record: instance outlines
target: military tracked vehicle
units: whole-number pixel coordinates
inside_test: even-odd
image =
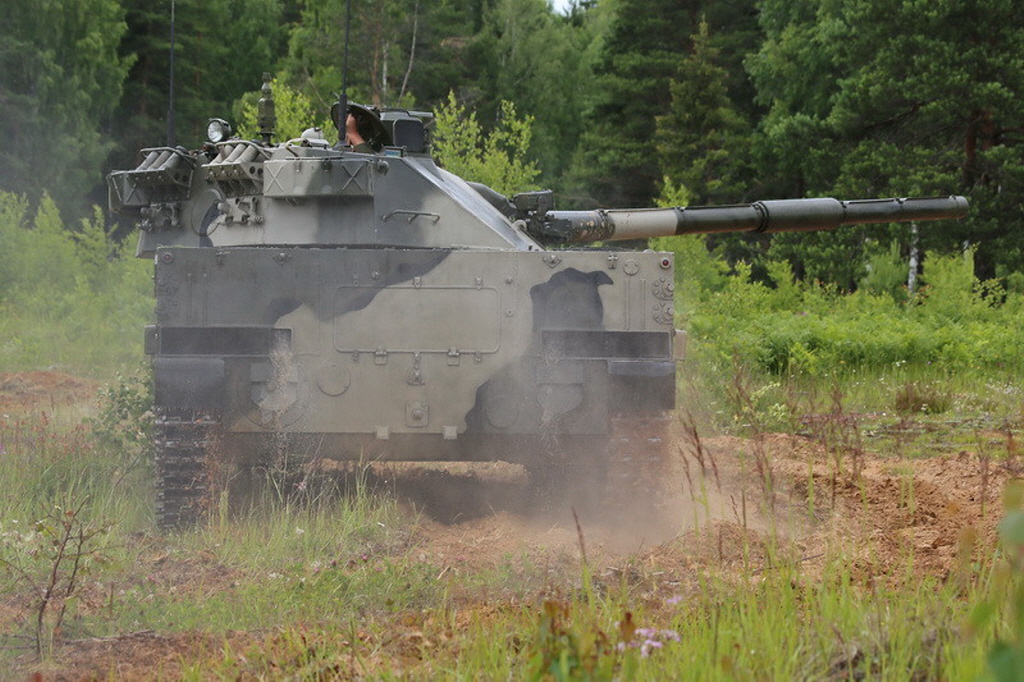
[[[960,218],[968,211],[964,197],[843,201],[827,198],[762,201],[737,206],[577,211],[554,210],[551,191],[528,192],[509,198],[447,172],[430,158],[428,141],[429,114],[402,110],[376,111],[350,104],[367,141],[358,152],[310,130],[300,138],[273,144],[270,93],[264,92],[261,140],[227,137],[225,122],[211,119],[210,140],[197,149],[158,147],[142,150],[139,166],[109,175],[110,208],[133,216],[139,232],[138,256],[155,259],[156,321],[145,330],[145,350],[152,357],[155,380],[157,515],[161,527],[185,526],[201,516],[211,491],[211,464],[222,455],[257,464],[283,450],[308,458],[351,460],[506,460],[524,464],[538,479],[562,485],[577,477],[600,480],[606,471],[614,423],[640,424],[637,458],[660,446],[642,426],[675,406],[676,366],[683,339],[675,324],[673,254],[614,249],[615,241],[703,232],[825,230],[849,224]],[[597,241],[603,248],[569,248]]]

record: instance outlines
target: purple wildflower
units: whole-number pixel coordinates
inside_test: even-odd
[[[680,638],[676,631],[668,629],[644,628],[639,628],[635,630],[633,641],[627,642],[621,642],[617,645],[617,649],[621,652],[627,648],[639,648],[641,657],[646,658],[650,656],[653,651],[663,648],[665,643],[670,641],[679,642]]]

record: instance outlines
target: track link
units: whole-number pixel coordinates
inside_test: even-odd
[[[670,467],[670,416],[659,414],[640,417],[618,417],[612,420],[611,433],[600,436],[564,436],[547,438],[537,457],[527,464],[537,504],[543,508],[555,510],[570,507],[582,517],[612,522],[636,522],[656,519],[664,510]]]
[[[671,418],[667,413],[640,417],[618,417],[613,419],[608,454],[607,482],[604,502],[606,513],[625,516],[634,521],[654,521],[663,514],[671,476],[671,447],[670,430]]]
[[[156,514],[158,527],[167,530],[177,529],[194,525],[204,515],[209,503],[210,478],[208,464],[209,455],[219,422],[210,415],[183,410],[165,410],[158,415],[155,422],[156,484]]]

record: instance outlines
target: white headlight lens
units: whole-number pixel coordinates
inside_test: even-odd
[[[229,138],[231,134],[231,127],[225,120],[217,118],[213,118],[209,120],[207,131],[208,139],[214,143],[219,143]]]

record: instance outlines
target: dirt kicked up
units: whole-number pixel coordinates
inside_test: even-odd
[[[951,579],[961,565],[993,552],[1005,483],[1024,474],[1011,434],[990,434],[992,439],[1004,438],[1005,458],[992,459],[964,449],[916,459],[885,457],[863,451],[841,452],[807,436],[784,434],[699,439],[679,421],[670,432],[669,460],[661,464],[656,518],[630,518],[628,513],[582,521],[568,509],[539,512],[525,503],[527,480],[521,469],[504,464],[385,467],[375,471],[406,509],[409,526],[401,542],[386,549],[393,558],[428,567],[460,614],[441,626],[422,610],[394,613],[385,637],[366,630],[351,633],[372,651],[340,677],[374,677],[386,671],[425,672],[420,659],[424,647],[438,646],[464,622],[484,623],[503,611],[535,603],[540,594],[577,588],[583,556],[599,584],[634,584],[633,596],[654,611],[695,591],[708,574],[738,582],[771,570],[782,556],[808,580],[819,579],[829,559],[846,556],[852,580],[868,589],[931,577],[941,582]],[[203,659],[222,661],[226,652],[283,647],[280,623],[265,628],[214,632],[155,630],[142,626],[137,630],[112,636],[75,638],[55,648],[52,660],[39,665],[26,659],[19,674],[37,671],[41,679],[151,679],[156,671],[167,680],[201,668]],[[189,557],[168,552],[168,539],[151,530],[133,534],[138,562],[122,580],[145,582],[150,589],[201,600],[214,593],[235,591],[245,575],[208,552]],[[2,400],[39,394],[28,386],[39,377],[3,375]],[[29,616],[16,598],[0,600],[0,627],[6,629]],[[508,583],[482,587],[476,577],[517,566],[530,566]],[[82,590],[82,604],[100,611],[112,587],[98,584]],[[30,397],[32,408],[67,399],[51,387],[51,398]],[[67,395],[78,396],[79,387],[71,386]]]

